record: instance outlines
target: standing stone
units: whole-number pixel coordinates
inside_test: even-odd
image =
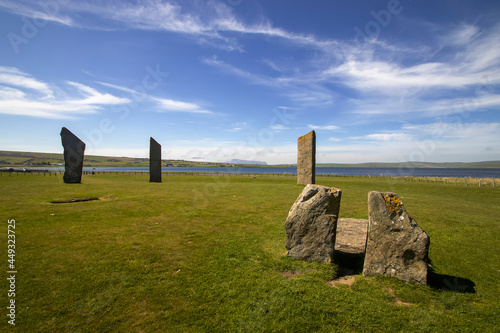
[[[150,140],[150,154],[149,158],[150,166],[150,182],[161,182],[161,145],[151,137]]]
[[[427,284],[427,267],[428,252],[430,241],[429,237],[407,212],[399,197],[393,193],[385,193],[373,191],[369,193],[368,199],[369,221],[366,251],[363,271],[363,275],[386,275],[396,277],[405,281],[412,281],[422,284]]]
[[[337,223],[340,206],[341,190],[337,188],[309,184],[304,189],[291,208],[285,224],[285,230],[287,237],[285,245],[288,251],[288,256],[299,259],[312,260],[316,260],[330,262],[333,258],[335,243]]]
[[[315,183],[315,174],[316,152],[316,138],[315,131],[312,131],[307,134],[298,138],[297,180],[297,183],[302,185],[313,184]]]
[[[86,146],[84,142],[82,141],[70,131],[67,128],[63,127],[60,134],[62,143],[64,150],[65,170],[64,174],[63,179],[65,183],[81,183],[82,174],[85,148]]]

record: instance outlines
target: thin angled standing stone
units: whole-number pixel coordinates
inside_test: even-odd
[[[315,174],[316,152],[316,136],[315,131],[312,131],[307,134],[298,138],[297,173],[297,184],[305,185],[310,184],[315,184]]]
[[[155,140],[151,137],[150,140],[150,155],[149,159],[150,165],[150,182],[160,182],[162,181],[161,176],[161,145]]]
[[[63,127],[60,134],[62,143],[64,150],[65,170],[64,174],[63,179],[65,183],[81,183],[82,174],[85,148],[86,146],[84,142],[82,141],[70,131],[67,128]]]

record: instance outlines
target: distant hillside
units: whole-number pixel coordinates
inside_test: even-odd
[[[53,153],[41,153],[6,151],[0,151],[0,167],[60,167],[64,165],[63,154]],[[486,161],[482,162],[462,163],[437,163],[419,162],[397,163],[370,163],[350,164],[322,163],[315,165],[318,167],[380,167],[397,168],[401,167],[406,168],[410,167],[413,168],[500,168],[500,161]],[[149,158],[118,157],[85,155],[84,167],[149,167]],[[267,166],[266,162],[234,159],[227,163],[205,162],[178,160],[170,160],[164,159],[161,164],[168,167],[218,167],[249,166],[260,167]],[[271,165],[276,166],[296,167],[296,164]]]
[[[0,151],[0,167],[60,167],[64,166],[64,159],[63,154],[53,153],[45,153],[6,151]],[[85,155],[84,166],[87,167],[149,167],[149,158],[116,157],[89,155]],[[247,166],[265,166],[266,162],[255,161],[233,160],[227,163],[205,162],[178,160],[163,159],[161,164],[166,167],[224,167]]]
[[[393,163],[380,163],[374,162],[370,163],[350,164],[338,164],[324,163],[315,165],[318,167],[348,167],[387,168],[454,168],[500,168],[500,161],[485,161],[481,162],[444,162],[440,163],[422,162]]]

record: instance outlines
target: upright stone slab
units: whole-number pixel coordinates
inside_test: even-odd
[[[312,131],[307,134],[298,138],[297,178],[297,183],[302,185],[313,184],[315,183],[315,175],[316,153],[316,136],[314,131]]]
[[[151,137],[150,140],[150,154],[149,158],[150,166],[150,182],[161,182],[161,145]]]
[[[64,150],[65,170],[64,174],[63,179],[65,183],[81,183],[82,174],[85,148],[86,146],[84,142],[82,141],[70,131],[67,128],[63,127],[60,133],[62,143]]]
[[[369,193],[368,199],[369,221],[366,251],[363,271],[363,275],[386,275],[396,277],[405,281],[414,281],[421,284],[427,284],[427,267],[428,252],[430,241],[429,237],[407,212],[399,197],[393,193],[385,193],[373,191]]]
[[[306,186],[291,208],[285,224],[285,230],[287,237],[285,245],[288,251],[288,256],[299,259],[324,261],[329,263],[333,258],[335,243],[337,223],[340,206],[341,190],[336,188],[310,184]]]

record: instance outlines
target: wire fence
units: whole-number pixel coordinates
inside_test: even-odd
[[[461,177],[424,177],[402,176],[397,177],[391,176],[360,176],[348,175],[326,174],[318,174],[317,177],[363,177],[379,179],[385,179],[393,181],[400,181],[412,183],[435,183],[466,186],[491,187],[495,188],[500,184],[500,180],[496,178],[483,178]],[[296,177],[296,174],[286,173],[234,173],[212,172],[177,172],[161,172],[165,176],[200,176],[245,177],[257,178],[260,177]],[[64,174],[64,171],[58,170],[54,171],[50,170],[29,170],[24,172],[16,171],[12,172],[0,171],[0,177],[21,176],[59,176]],[[148,176],[150,172],[144,171],[83,171],[83,176],[108,175],[139,175]]]

